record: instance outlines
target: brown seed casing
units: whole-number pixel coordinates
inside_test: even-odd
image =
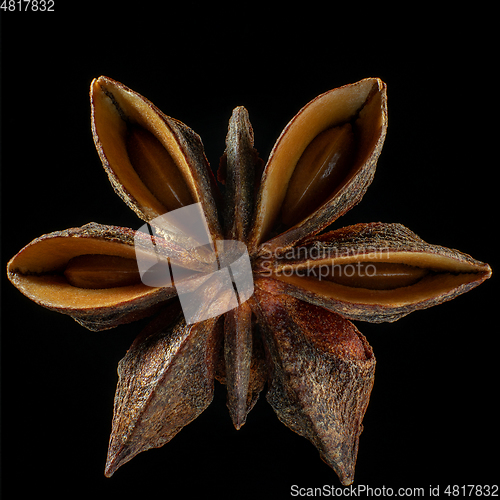
[[[373,352],[367,341],[351,323],[337,314],[326,311],[322,308],[308,305],[296,299],[283,295],[272,280],[257,280],[255,309],[260,322],[264,329],[264,338],[273,361],[273,372],[267,399],[283,423],[296,432],[310,440],[317,448],[323,460],[333,468],[344,485],[352,484],[359,440],[362,429],[362,420],[367,407],[374,379],[375,363]]]
[[[100,77],[91,83],[92,128],[95,144],[103,165],[116,192],[141,219],[149,221],[177,207],[177,201],[159,190],[159,182],[166,192],[176,193],[180,203],[201,203],[211,234],[217,237],[221,234],[217,213],[217,189],[214,177],[208,165],[199,136],[185,125],[165,115],[148,100],[122,84],[106,77]],[[143,153],[152,155],[152,159],[143,158]],[[145,150],[139,144],[147,142]]]
[[[492,274],[488,265],[456,250],[429,244],[400,224],[371,223],[354,225],[327,233],[290,252],[293,258],[262,258],[258,265],[260,275],[271,276],[283,284],[283,292],[336,312],[350,319],[373,322],[394,321],[416,310],[427,308],[452,299],[480,284]],[[378,276],[359,276],[359,270],[378,265],[391,265],[400,270],[407,269],[409,273],[399,287],[380,285]],[[338,279],[329,279],[329,272],[335,274],[335,268],[339,272],[349,270]]]
[[[319,96],[303,107],[295,117],[286,126],[274,147],[264,171],[256,202],[255,215],[249,243],[251,250],[258,248],[260,253],[270,251],[284,251],[302,240],[319,232],[360,201],[373,178],[378,157],[385,139],[387,124],[387,109],[386,86],[380,79],[368,78],[359,82],[332,90]],[[355,145],[354,159],[348,163],[349,169],[332,182],[326,201],[313,213],[291,227],[279,226],[278,217],[285,199],[288,186],[300,158],[308,146],[324,131],[351,123],[354,135]],[[344,147],[344,140],[337,144],[341,151]]]
[[[71,260],[82,255],[100,255],[106,258],[110,256],[135,262],[137,245],[141,240],[134,240],[134,231],[116,226],[105,226],[91,223],[79,228],[74,228],[41,236],[22,249],[8,264],[8,276],[12,283],[25,295],[44,307],[69,315],[83,325],[92,330],[103,330],[153,314],[162,304],[176,294],[174,287],[155,288],[144,285],[140,280],[126,286],[99,288],[91,289],[72,285],[63,273]],[[194,259],[188,251],[172,242],[158,241],[157,249],[163,256],[193,271],[204,271],[203,264]],[[141,239],[148,242],[145,234]]]
[[[310,270],[312,276],[325,280],[334,282],[344,286],[355,288],[362,288],[370,290],[392,290],[413,285],[430,272],[427,269],[406,264],[377,262],[359,262],[348,264],[341,264],[326,266],[312,266]]]
[[[285,426],[310,440],[344,485],[352,484],[362,423],[374,381],[375,357],[367,341],[349,319],[373,322],[394,321],[408,313],[447,301],[479,285],[492,274],[488,265],[458,251],[427,243],[400,224],[359,224],[319,234],[361,200],[372,180],[387,130],[386,84],[373,77],[329,91],[312,100],[293,117],[278,138],[261,176],[262,162],[253,146],[253,132],[246,109],[238,106],[232,114],[218,176],[225,184],[224,207],[203,150],[201,139],[189,127],[163,113],[142,96],[108,77],[99,77],[91,85],[92,130],[96,148],[115,191],[140,218],[150,224],[151,235],[125,228],[92,224],[40,236],[21,250],[8,264],[8,278],[24,295],[46,308],[66,314],[91,330],[102,330],[148,316],[157,315],[139,335],[121,362],[105,474],[109,476],[138,453],[166,443],[206,408],[212,399],[214,378],[227,385],[227,405],[235,428],[240,429],[267,383],[267,400]],[[223,277],[233,266],[226,239],[245,243],[253,272],[254,295],[246,301],[234,298],[237,284],[233,273],[229,288]],[[202,211],[217,255],[206,245],[200,246],[186,221],[175,220],[176,209],[193,206]],[[137,257],[165,270],[176,266],[175,283],[157,280],[158,286],[146,286],[141,280]],[[178,285],[185,285],[199,318],[209,318],[187,326],[181,315],[181,302],[173,299]]]
[[[141,278],[137,264],[135,259],[118,256],[86,254],[74,257],[68,261],[63,274],[70,285],[80,288],[95,289],[112,288],[126,286],[135,285],[141,282]]]

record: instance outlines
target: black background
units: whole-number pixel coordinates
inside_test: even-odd
[[[409,8],[379,12],[377,4],[359,4],[349,13],[334,3],[301,6],[300,12],[290,3],[273,12],[271,6],[230,5],[231,11],[211,3],[178,5],[147,2],[55,2],[55,12],[1,12],[2,46],[2,264],[38,235],[92,221],[138,228],[141,223],[112,191],[94,148],[90,130],[88,91],[91,79],[104,73],[151,99],[163,112],[184,122],[202,136],[210,164],[215,167],[223,151],[227,124],[233,106],[244,105],[249,110],[258,150],[265,159],[285,124],[302,106],[321,92],[370,76],[378,76],[388,84],[389,129],[375,179],[360,205],[336,222],[335,227],[360,222],[402,222],[427,241],[459,249],[496,267],[498,239],[498,161],[494,155],[498,145],[497,41],[490,23],[494,12],[417,12]],[[218,384],[212,405],[162,449],[142,453],[107,480],[103,475],[117,374],[115,367],[143,325],[132,324],[101,333],[89,332],[68,317],[42,309],[20,294],[4,277],[2,295],[2,477],[7,498],[19,498],[28,492],[70,499],[75,493],[168,498],[289,498],[291,484],[302,487],[341,486],[336,476],[320,459],[312,444],[282,426],[262,396],[240,432],[233,428],[225,404],[225,389]],[[474,291],[436,308],[415,313],[392,324],[356,324],[372,344],[377,358],[376,380],[360,441],[355,483],[378,487],[424,487],[454,484],[492,484],[498,481],[498,327],[494,322],[498,291],[495,276]]]

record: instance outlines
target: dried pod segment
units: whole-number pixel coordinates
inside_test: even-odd
[[[216,317],[187,327],[183,319],[172,327],[163,326],[155,330],[157,324],[153,324],[140,334],[120,363],[118,369],[119,379],[114,402],[114,413],[105,474],[109,477],[122,465],[139,453],[148,449],[162,446],[169,441],[186,425],[196,418],[212,402],[215,359],[219,332],[219,326]]]
[[[252,323],[252,312],[247,303],[243,303],[236,308],[226,313],[224,327],[224,347],[223,351],[224,375],[222,382],[227,385],[227,405],[234,425],[238,430],[245,423],[247,415],[254,405],[264,386],[267,375],[261,341]],[[262,163],[253,145],[253,132],[249,119],[247,110],[242,106],[233,110],[226,139],[226,149],[221,161],[218,176],[225,184],[225,192],[224,223],[226,240],[247,241],[253,211],[255,182],[255,171]]]
[[[306,105],[287,125],[275,145],[265,168],[260,189],[257,196],[255,215],[249,244],[252,249],[261,247],[259,251],[283,251],[305,238],[317,233],[360,201],[373,178],[377,161],[385,138],[387,125],[386,92],[385,84],[378,79],[370,78],[322,94]]]
[[[245,422],[248,414],[255,404],[260,393],[263,389],[267,378],[267,370],[265,366],[264,355],[261,344],[261,340],[252,323],[252,311],[246,302],[226,314],[224,326],[224,346],[225,378],[224,382],[227,386],[227,404],[234,426],[239,430]]]
[[[375,361],[372,349],[354,325],[339,315],[282,294],[279,283],[264,279],[256,282],[256,299],[253,303],[273,365],[271,379],[267,399],[282,422],[294,431],[310,440],[317,448],[323,460],[334,469],[344,486],[352,483],[363,419],[368,403],[374,379]]]
[[[225,239],[247,240],[251,222],[254,201],[255,171],[261,164],[261,160],[253,146],[254,140],[253,130],[249,120],[248,111],[243,107],[237,107],[233,112],[230,120],[228,133],[226,139],[226,149],[221,161],[218,177],[224,181],[225,187],[225,200],[224,215]]]
[[[69,315],[89,329],[102,330],[152,314],[161,303],[175,295],[175,287],[154,288],[143,284],[137,275],[136,252],[140,250],[142,240],[137,237],[134,241],[135,232],[129,229],[92,223],[81,227],[56,232],[41,236],[22,249],[8,264],[8,277],[15,286],[30,299],[47,308]],[[185,249],[175,247],[174,243],[157,241],[156,249],[168,258],[192,270],[203,269],[203,265],[194,260]],[[156,259],[159,253],[147,257]],[[146,244],[147,237],[141,234]]]
[[[453,298],[477,286],[492,274],[489,266],[458,251],[426,243],[411,231],[399,224],[374,223],[351,226],[328,233],[296,249],[286,258],[260,262],[262,274],[272,274],[274,278],[286,284],[285,293],[339,313],[349,318],[373,322],[393,321],[415,310],[427,308]]]
[[[149,221],[170,211],[198,202],[202,204],[209,229],[214,236],[221,236],[215,201],[218,196],[214,178],[207,162],[200,137],[185,125],[165,115],[147,99],[120,83],[103,76],[91,82],[92,128],[94,141],[104,167],[115,190],[122,198],[142,219]]]

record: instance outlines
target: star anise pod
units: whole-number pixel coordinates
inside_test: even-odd
[[[213,398],[214,378],[227,385],[227,402],[234,425],[240,429],[267,381],[267,399],[283,423],[312,442],[344,484],[352,483],[360,433],[374,380],[375,360],[371,346],[350,320],[375,322],[394,321],[411,312],[444,302],[475,287],[491,275],[490,266],[457,251],[426,243],[400,224],[359,224],[319,234],[360,200],[372,181],[387,129],[386,85],[378,79],[368,79],[324,93],[307,104],[287,125],[275,145],[264,169],[253,144],[253,133],[246,110],[241,106],[233,112],[217,178],[225,185],[223,198],[206,160],[200,138],[184,124],[165,115],[145,98],[117,82],[102,76],[91,84],[92,127],[96,148],[115,191],[153,229],[154,236],[119,227],[91,224],[41,236],[22,249],[8,264],[9,279],[24,294],[42,306],[66,314],[91,330],[103,330],[149,316],[155,317],[139,335],[119,365],[119,376],[106,469],[107,476],[142,451],[163,445],[204,410]],[[159,227],[156,222],[165,214],[199,203],[220,265],[220,241],[238,240],[246,246],[252,267],[254,294],[228,308],[230,294],[234,293],[213,280],[214,252],[207,247],[190,245],[189,229]],[[175,295],[181,284],[195,289],[201,281],[205,284],[199,300],[201,309],[222,303],[227,313],[187,324]],[[168,286],[145,285],[136,260],[139,251],[183,270]]]

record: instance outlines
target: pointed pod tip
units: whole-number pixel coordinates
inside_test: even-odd
[[[93,82],[100,84],[105,83],[117,83],[116,81],[106,76],[102,75],[101,75],[98,77],[93,79]]]
[[[118,462],[117,464],[117,458],[118,458],[116,454],[111,454],[111,450],[109,450],[108,453],[105,466],[104,472],[105,478],[109,478],[114,474],[121,464]]]
[[[232,408],[230,408],[230,412],[233,424],[236,430],[240,430],[242,426],[246,423],[246,418],[248,411],[245,405],[245,408],[237,408],[236,411],[232,411]]]
[[[90,85],[90,93],[91,105],[94,109],[96,96],[98,96],[102,91],[102,89],[106,82],[107,78],[102,76],[93,79]]]
[[[245,418],[241,419],[243,420],[233,421],[233,424],[236,430],[240,430],[245,423],[246,423],[246,419]]]
[[[92,79],[90,87],[91,88],[91,92],[97,90],[100,86],[103,83],[108,80],[108,78],[104,76],[100,76],[96,78],[94,78]]]
[[[228,135],[227,139],[230,141],[240,141],[242,135],[248,138],[250,142],[250,146],[253,146],[253,130],[250,122],[248,110],[243,106],[239,106],[233,109],[232,114],[230,118]]]
[[[114,470],[113,470],[106,468],[105,467],[104,475],[106,478],[110,478],[114,473]]]
[[[243,106],[238,106],[233,109],[232,114],[233,117],[241,116],[248,117],[249,114],[247,109]]]
[[[329,466],[334,470],[343,486],[347,486],[351,485],[354,481],[355,464],[356,460],[354,456],[354,460],[343,460],[347,457],[339,458],[341,457],[335,457],[335,458],[324,455],[320,455],[321,459]]]
[[[106,478],[110,478],[114,473],[116,470],[116,469],[111,462],[110,464],[107,460],[104,471],[104,475]]]
[[[104,472],[105,477],[109,478],[123,465],[134,457],[138,452],[132,453],[130,448],[122,444],[123,445],[118,444],[112,436],[108,450]]]
[[[123,465],[134,457],[138,453],[131,454],[129,449],[122,447],[114,452],[109,450],[105,466],[104,473],[105,477],[109,478]]]
[[[110,88],[121,88],[126,86],[113,79],[103,75],[93,79],[90,86],[90,92],[92,96],[95,92],[104,91]]]
[[[485,279],[489,279],[492,275],[492,269],[488,264],[484,264],[484,268],[483,272],[485,277]]]
[[[351,476],[349,477],[347,477],[341,480],[341,484],[344,486],[349,486],[354,482],[354,478]]]

